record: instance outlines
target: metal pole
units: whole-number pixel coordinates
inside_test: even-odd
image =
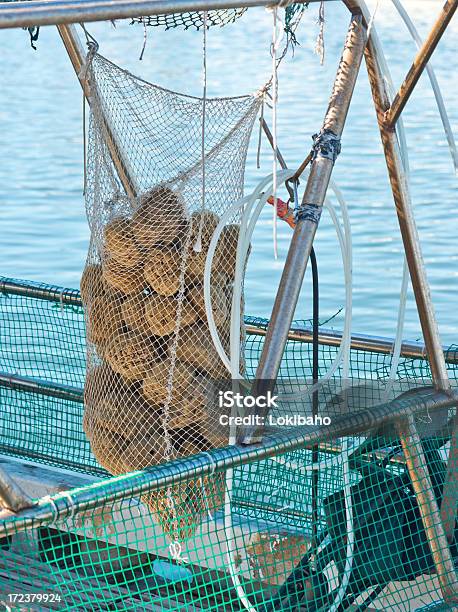
[[[74,25],[59,25],[58,30],[86,98],[90,104],[91,98],[91,93],[88,81],[80,73],[85,61],[85,54]],[[102,117],[102,122],[104,130],[105,141],[112,160],[124,189],[129,198],[136,198],[137,192],[135,182],[129,172],[127,164],[122,158],[120,150],[118,148],[108,121],[106,117]]]
[[[282,4],[281,0],[117,0],[60,0],[38,1],[33,0],[24,2],[0,2],[0,29],[10,28],[78,23],[130,18],[140,16],[159,15],[190,12],[261,6],[278,6]],[[318,2],[322,0],[306,0],[310,2]]]
[[[15,279],[0,277],[0,294],[20,296],[26,298],[44,300],[77,307],[83,306],[79,290]],[[350,347],[355,350],[384,354],[392,354],[394,339],[363,334],[352,334]],[[420,342],[407,340],[402,342],[401,351],[401,357],[412,359],[426,359],[426,352],[425,345]],[[342,333],[336,330],[319,327],[319,345],[339,347],[342,339]],[[288,333],[288,340],[307,343],[312,343],[312,329],[304,326],[294,325]],[[265,328],[260,327],[248,317],[245,326],[246,333],[250,335],[265,336],[267,332]],[[458,350],[443,347],[447,364],[458,364]]]
[[[359,334],[352,334],[350,344],[352,350],[363,351],[388,355],[392,353],[394,341],[395,340],[376,336],[370,336]],[[405,358],[414,359],[426,359],[426,351],[424,343],[413,341],[405,341],[402,343],[400,356]],[[320,327],[318,341],[320,345],[335,347],[339,347],[342,340],[342,332],[337,331]],[[304,327],[293,327],[288,334],[288,340],[297,342],[312,343],[312,329]],[[267,333],[266,329],[258,327],[248,322],[245,326],[245,330],[248,335],[265,337]],[[449,350],[444,347],[447,352],[445,357],[446,363],[458,365],[458,349]]]
[[[418,232],[414,217],[409,193],[404,173],[396,135],[394,131],[386,128],[383,119],[385,111],[389,108],[389,95],[384,81],[381,75],[371,40],[368,42],[365,54],[370,83],[379,123],[380,131],[401,233],[408,264],[429,361],[435,386],[439,389],[448,389],[450,386],[433,305],[421,250]]]
[[[84,395],[83,388],[74,387],[69,385],[62,384],[37,378],[27,377],[15,374],[10,374],[6,372],[0,372],[0,387],[4,387],[16,391],[20,391],[75,402],[80,404],[84,403]]]
[[[425,531],[443,595],[446,601],[458,601],[458,582],[453,561],[443,527],[436,498],[433,489],[425,458],[421,441],[415,426],[414,417],[411,415],[404,419],[400,420],[397,427],[405,457],[407,468],[409,473]]]
[[[376,57],[372,43],[369,39],[365,54],[367,68],[376,110],[399,223],[413,287],[428,358],[435,388],[445,390],[451,389],[428,282],[409,194],[402,167],[402,163],[395,131],[387,128],[384,122],[384,115],[390,105],[388,93]],[[452,540],[455,525],[458,496],[458,487],[455,482],[458,463],[458,418],[456,418],[450,449],[449,462],[441,510],[441,514],[448,539]]]
[[[14,513],[33,507],[34,503],[30,497],[26,494],[18,484],[11,479],[7,472],[0,468],[0,506],[1,506]]]
[[[451,20],[458,6],[458,0],[447,0],[443,8],[430,33],[415,57],[411,67],[398,92],[392,102],[390,107],[385,113],[384,121],[387,129],[394,127],[418,81],[442,36]]]
[[[333,89],[321,132],[317,140],[316,155],[312,163],[303,199],[276,298],[256,376],[256,394],[265,394],[267,387],[271,388],[277,376],[292,321],[299,296],[306,268],[338,149],[339,140],[342,133],[361,62],[366,40],[366,29],[363,25],[361,15],[354,15],[351,19],[349,28]],[[262,438],[262,427],[252,425],[244,428],[239,437],[239,441],[244,444],[259,442]],[[260,411],[255,414],[261,417],[260,422],[267,413]]]

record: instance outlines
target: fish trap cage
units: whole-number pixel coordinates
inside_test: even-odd
[[[84,313],[79,291],[2,277],[1,286],[2,353],[1,380],[2,464],[34,499],[33,507],[14,513],[3,511],[0,532],[2,549],[0,579],[3,601],[18,610],[22,602],[6,600],[17,592],[38,609],[139,610],[329,610],[339,598],[338,609],[376,609],[415,610],[441,599],[441,576],[436,571],[432,555],[445,552],[443,540],[432,541],[421,511],[423,478],[429,478],[434,499],[440,504],[450,435],[449,410],[455,399],[426,390],[431,374],[420,343],[405,343],[398,370],[400,398],[382,403],[392,356],[390,340],[355,336],[352,340],[350,410],[344,411],[338,385],[328,384],[319,399],[333,415],[330,426],[271,428],[260,445],[217,448],[113,478],[97,463],[82,428],[86,346]],[[290,383],[311,372],[313,346],[308,322],[293,323],[280,375]],[[245,363],[248,377],[253,379],[268,321],[246,317]],[[181,499],[175,510],[180,539],[174,542],[150,509],[151,500],[166,502],[169,488]],[[337,353],[340,340],[337,333],[320,328],[320,367],[326,369]],[[446,352],[450,379],[458,377],[458,355],[453,345]],[[417,434],[400,434],[394,425],[401,418],[415,419]],[[197,529],[189,533],[188,526],[203,506],[206,511]],[[419,460],[418,481],[413,480],[406,465]],[[338,588],[347,579],[344,595]],[[454,568],[444,565],[447,577]]]

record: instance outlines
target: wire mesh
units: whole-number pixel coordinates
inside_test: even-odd
[[[170,14],[168,15],[162,15],[144,16],[132,19],[132,24],[140,23],[146,26],[161,27],[166,29],[183,28],[185,29],[194,28],[198,30],[204,26],[204,12],[198,12],[194,12]],[[221,27],[234,22],[242,16],[245,12],[246,8],[228,9],[207,11],[206,22],[207,27],[217,26]]]
[[[70,466],[76,470],[96,474],[106,474],[105,470],[98,464],[90,450],[89,443],[82,430],[83,408],[83,390],[86,374],[86,346],[84,314],[78,291],[24,281],[15,281],[21,290],[19,294],[8,289],[10,279],[0,278],[0,392],[1,402],[0,419],[3,433],[0,448],[3,453],[32,458],[51,465]],[[352,410],[363,409],[381,402],[383,397],[391,364],[391,355],[352,349],[350,353],[351,391]],[[281,376],[287,385],[301,385],[310,380],[312,364],[312,343],[289,339],[281,366]],[[426,359],[400,358],[397,385],[391,392],[389,399],[398,392],[431,384],[431,373]],[[265,336],[249,333],[245,335],[244,358],[247,378],[254,379]],[[339,412],[340,374],[338,370],[321,392],[321,407],[330,403]],[[337,355],[338,347],[319,345],[320,376],[324,375]],[[244,319],[251,329],[266,330],[267,320],[248,316]],[[458,364],[448,363],[448,372],[454,386],[458,377]],[[77,304],[61,303],[60,296],[66,293],[76,296]],[[295,321],[293,327],[307,327],[309,321]],[[44,294],[37,298],[34,292],[38,286]],[[35,382],[41,391],[27,383],[31,381]],[[451,346],[448,352],[454,355],[455,347]],[[79,398],[77,402],[74,396],[79,390]]]
[[[62,493],[40,501],[39,508],[51,510],[35,521],[25,535],[19,528],[21,517],[8,517],[0,521],[0,532],[9,534],[1,540],[0,569],[0,597],[15,610],[27,600],[13,600],[18,594],[41,597],[34,602],[47,610],[189,610],[266,611],[330,610],[337,597],[344,578],[349,532],[355,537],[351,555],[351,574],[338,609],[415,610],[441,599],[441,592],[419,508],[400,450],[399,438],[364,433],[365,444],[350,454],[350,485],[345,485],[346,458],[341,454],[332,455],[332,465],[319,471],[318,515],[313,519],[311,499],[311,471],[304,476],[304,469],[311,466],[311,452],[301,448],[260,461],[245,463],[234,469],[234,482],[226,509],[211,510],[219,504],[219,493],[207,494],[209,514],[182,543],[180,560],[171,556],[169,540],[141,500],[165,492],[160,480],[175,473],[177,487],[196,487],[205,480],[190,458],[159,466],[120,481],[114,478],[88,488]],[[422,449],[438,501],[445,473],[445,463],[438,440],[431,438],[422,441]],[[193,509],[180,507],[179,519],[186,525]],[[353,517],[350,530],[344,516],[350,497]],[[225,483],[225,473],[216,471],[216,479]],[[319,462],[330,458],[329,453],[320,453]],[[140,498],[137,483],[142,478]],[[302,471],[292,466],[299,461]]]
[[[1,523],[10,534],[1,541],[0,570],[1,597],[13,609],[20,609],[20,601],[10,601],[15,593],[41,597],[40,605],[46,609],[243,610],[241,592],[254,611],[330,609],[344,577],[349,532],[345,514],[349,493],[352,497],[354,544],[351,576],[339,609],[366,609],[415,610],[442,597],[415,495],[395,429],[389,427],[362,433],[351,439],[350,459],[342,451],[342,439],[324,439],[317,458],[321,466],[314,503],[311,445],[234,468],[232,488],[228,492],[225,472],[203,475],[189,464],[192,452],[178,462],[188,475],[174,481],[175,515],[181,550],[179,560],[171,554],[168,525],[150,507],[162,507],[168,488],[156,485],[161,477],[173,471],[169,462],[146,470],[141,493],[129,481],[107,480],[79,501],[82,490],[67,492],[51,503],[44,498],[38,506],[51,508],[47,521],[33,521],[34,530],[14,530],[14,516]],[[1,452],[97,475],[107,474],[97,463],[82,432],[83,402],[64,398],[85,383],[85,323],[77,292],[3,278],[0,304],[2,371],[8,375],[0,379],[2,435]],[[351,350],[351,367],[354,385],[353,411],[381,402],[392,356]],[[422,438],[422,447],[436,499],[440,502],[450,432],[433,418],[426,424],[424,416],[416,422]],[[289,339],[282,367],[284,380],[301,380],[311,368],[312,344]],[[399,369],[408,388],[429,384],[430,373],[423,359],[401,359]],[[253,333],[245,337],[246,376],[253,377],[264,339]],[[336,355],[337,347],[320,345],[320,370],[323,375]],[[321,400],[326,404],[334,402],[336,416],[342,414],[336,386],[330,385]],[[250,328],[264,330],[268,321],[246,317]],[[457,365],[449,364],[450,377],[455,382]],[[38,389],[23,386],[30,380],[39,381]],[[344,480],[347,466],[351,467],[349,481]],[[73,296],[69,306],[62,297]],[[114,488],[121,493],[112,501]]]

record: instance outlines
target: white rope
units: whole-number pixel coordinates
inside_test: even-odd
[[[208,503],[207,494],[205,488],[204,482],[202,477],[200,477],[199,480],[207,513],[209,520],[212,521],[214,520],[214,516],[212,514]],[[213,457],[207,451],[203,451],[202,454],[206,455],[209,459],[211,463],[211,470],[209,476],[211,478],[214,476],[216,468],[216,463]]]
[[[70,511],[69,518],[73,520],[75,513],[76,509],[76,505],[69,491],[63,491],[61,494],[62,496],[67,498],[69,501],[69,505]]]
[[[260,114],[259,125],[258,139],[257,148],[256,165],[257,169],[260,169],[260,159],[262,142],[262,138],[263,128],[262,129],[264,118],[264,112],[266,92],[264,91],[262,95],[262,101]]]
[[[54,499],[49,495],[47,495],[42,498],[40,503],[48,503],[51,505],[53,517],[52,518],[52,522],[57,522],[59,517],[59,512],[56,504]]]
[[[320,64],[322,65],[324,64],[325,54],[324,35],[325,15],[325,11],[324,0],[320,4],[318,22],[319,26],[319,30],[315,46],[315,52],[320,58]]]
[[[282,21],[278,17],[278,7],[272,8],[273,20],[272,43],[271,47],[272,63],[272,77],[273,81],[272,86],[272,128],[273,150],[273,232],[274,254],[276,260],[278,257],[277,225],[278,218],[277,213],[278,204],[277,195],[278,184],[277,179],[278,164],[277,155],[277,116],[278,94],[278,49],[283,38],[284,30]]]
[[[140,61],[142,61],[146,47],[147,41],[147,29],[146,22],[144,22],[143,27],[144,25],[144,30],[143,43],[141,51],[139,58]]]
[[[181,564],[184,563],[189,563],[189,558],[182,555],[183,552],[181,543],[177,540],[173,540],[169,545],[169,550],[171,558],[175,561]]]
[[[381,0],[377,0],[377,2],[368,25],[366,37],[368,40],[371,33],[371,32],[380,3],[381,5]]]
[[[207,11],[204,11],[203,16],[203,39],[202,48],[203,54],[202,77],[203,86],[202,103],[202,118],[201,141],[202,177],[201,204],[201,215],[197,239],[193,247],[193,250],[198,253],[202,251],[202,237],[204,221],[205,202],[206,182],[205,144],[206,128],[206,115],[207,93],[207,64],[206,60],[207,54],[207,21],[208,15]]]

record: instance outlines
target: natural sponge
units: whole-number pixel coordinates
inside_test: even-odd
[[[145,318],[151,333],[158,336],[167,336],[171,334],[175,331],[179,302],[178,298],[172,297],[166,297],[158,295],[150,295],[145,302]],[[190,325],[198,319],[197,314],[193,306],[185,299],[183,299],[181,310],[181,327]],[[184,333],[183,330],[179,333]]]
[[[146,248],[151,248],[159,243],[168,244],[185,233],[187,225],[184,203],[179,195],[167,186],[159,185],[141,196],[137,210],[133,213],[132,226],[137,243]]]
[[[146,280],[153,290],[157,293],[164,296],[171,296],[177,293],[180,288],[180,281],[182,261],[182,254],[177,247],[166,247],[160,248],[156,247],[151,249],[148,254],[148,258],[145,264],[145,268],[144,272]]]
[[[106,429],[118,434],[129,440],[133,439],[139,435],[148,435],[157,429],[159,420],[158,413],[147,404],[140,395],[134,394],[130,388],[121,392],[112,392],[105,396],[92,410],[93,419]]]
[[[222,273],[226,274],[232,280],[235,274],[237,247],[240,230],[240,226],[237,224],[229,224],[223,229],[215,251],[214,264],[215,269]]]
[[[180,334],[177,349],[177,358],[182,361],[194,366],[200,370],[204,370],[209,374],[213,376],[219,376],[224,375],[224,367],[211,339],[208,327],[202,323],[197,323],[187,328],[182,330]]]
[[[104,229],[104,240],[105,248],[111,258],[112,258],[122,265],[128,268],[132,268],[140,264],[143,256],[135,240],[131,220],[124,217],[117,217],[108,222]]]
[[[305,539],[302,535],[297,535],[265,532],[255,534],[246,549],[253,577],[271,585],[278,586],[282,585],[287,578],[305,555],[310,546],[310,542]],[[310,578],[306,580],[304,587],[308,590],[314,588]]]
[[[95,457],[100,464],[113,475],[117,475],[122,473],[128,471],[124,463],[123,458],[127,444],[126,440],[117,434],[110,431],[102,427],[95,422],[92,428],[90,442],[92,451]]]
[[[134,437],[129,443],[124,453],[123,460],[129,471],[142,469],[162,462],[164,459],[166,448],[165,442],[163,434],[156,429],[145,432],[139,430],[138,435]]]
[[[95,405],[110,393],[114,391],[118,392],[119,389],[124,388],[124,383],[121,376],[112,369],[107,362],[104,362],[91,368],[87,374],[84,389],[84,397],[85,405]]]
[[[142,390],[144,397],[154,405],[161,405],[167,402],[169,377],[171,364],[169,359],[168,359],[151,364],[145,375],[142,386]],[[190,365],[176,361],[173,370],[172,386],[173,390],[171,399],[173,403],[180,404],[186,394],[191,391],[192,383],[194,379],[194,369]]]
[[[129,332],[119,334],[113,337],[106,349],[106,359],[114,371],[120,374],[124,380],[130,382],[143,379],[145,373],[149,368],[152,361],[162,357],[164,349],[164,343],[158,339],[146,336],[133,332]]]
[[[82,274],[80,282],[80,287],[81,297],[84,304],[89,303],[94,298],[98,296],[106,294],[107,286],[103,277],[103,272],[101,264],[97,263],[93,263],[91,264],[87,264]]]
[[[142,496],[142,500],[149,508],[157,518],[164,532],[173,538],[182,541],[192,536],[196,529],[196,508],[189,496],[187,488],[184,484],[174,486],[170,494],[163,490],[155,492]]]
[[[97,296],[87,304],[86,311],[86,331],[88,341],[98,345],[102,345],[111,339],[121,327],[123,323],[120,306],[120,303],[114,298],[108,294]]]
[[[229,308],[228,297],[224,288],[215,284],[211,289],[210,298],[214,320],[217,326],[223,325],[229,314]],[[205,307],[204,290],[203,285],[195,285],[188,290],[187,299],[193,304],[200,319],[205,321],[207,317]]]
[[[121,264],[115,259],[111,257],[106,257],[103,261],[103,277],[105,281],[110,287],[119,291],[127,295],[140,293],[142,291],[146,284],[143,273],[143,267],[139,265],[134,268],[129,268]]]
[[[150,332],[145,316],[145,305],[148,297],[143,294],[139,294],[127,297],[121,306],[121,313],[124,322],[130,330],[138,332],[142,334],[148,335]]]

